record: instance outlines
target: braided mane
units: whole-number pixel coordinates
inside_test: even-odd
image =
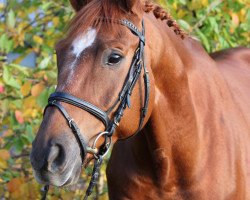
[[[178,34],[183,40],[186,34],[180,27],[177,23],[172,17],[165,9],[149,0],[147,0],[145,1],[144,10],[146,13],[153,12],[154,15],[157,19],[166,20],[166,22],[168,26],[173,28],[173,29],[177,36]]]
[[[108,0],[92,0],[77,13],[69,25],[68,30],[70,37],[75,37],[75,35],[91,26],[95,26],[98,30],[103,23],[103,20],[96,20],[101,18],[110,19],[120,19],[124,17],[124,13],[114,1]],[[152,12],[157,19],[165,20],[167,25],[173,29],[176,35],[179,35],[183,40],[186,34],[168,12],[166,11],[160,6],[150,0],[144,0],[138,4],[139,10],[142,10],[147,13]],[[113,26],[113,23],[105,23],[108,27],[109,25],[113,32],[119,30],[117,27]]]

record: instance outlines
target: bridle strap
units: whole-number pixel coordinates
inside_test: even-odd
[[[52,94],[51,95],[49,98],[49,103],[55,101],[61,101],[72,105],[82,109],[92,114],[101,120],[105,126],[106,128],[109,124],[109,119],[107,113],[94,105],[88,102],[78,98],[74,96],[67,93],[61,92],[56,92]]]
[[[145,92],[144,101],[144,105],[141,110],[141,115],[139,125],[139,127],[136,133],[140,131],[142,129],[143,123],[148,111],[149,98],[150,84],[149,74],[147,70],[145,59],[145,57],[144,53],[140,56],[142,56],[143,61],[144,77],[143,75],[144,81],[144,88]],[[144,21],[142,21],[142,27],[143,25],[142,32],[145,38],[145,34]],[[144,44],[145,46],[145,42],[144,40]]]
[[[54,100],[49,102],[47,106],[46,105],[45,112],[47,108],[53,106],[57,107],[59,111],[60,111],[67,121],[69,126],[71,129],[80,147],[80,151],[82,159],[82,161],[83,161],[87,153],[86,146],[87,146],[82,134],[79,128],[75,122],[70,116],[63,106],[58,101]]]
[[[135,85],[141,73],[142,67],[143,65],[144,75],[144,84],[145,91],[144,104],[141,110],[139,125],[139,126],[136,132],[131,136],[133,136],[140,131],[142,127],[148,110],[149,96],[150,84],[149,77],[145,62],[144,54],[145,38],[145,33],[144,22],[142,19],[142,32],[140,32],[134,24],[129,21],[124,19],[125,20],[121,20],[121,24],[129,28],[133,34],[139,37],[140,41],[139,40],[139,45],[136,51],[129,71],[127,80],[124,85],[122,90],[119,95],[119,99],[121,102],[116,112],[112,122],[108,130],[107,131],[109,132],[109,136],[111,137],[115,131],[116,127],[120,125],[119,124],[123,115],[125,109],[128,107],[130,108],[130,97],[134,88]],[[133,73],[130,72],[133,71]]]
[[[144,23],[142,19],[142,32],[140,32],[136,26],[131,22],[125,19],[121,19],[123,20],[120,20],[121,24],[125,26],[130,29],[131,32],[135,35],[139,37],[140,41],[142,41],[145,45],[145,40]]]

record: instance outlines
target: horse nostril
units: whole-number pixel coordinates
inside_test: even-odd
[[[48,157],[48,163],[47,170],[53,173],[58,172],[56,171],[62,170],[65,159],[65,153],[64,148],[60,145],[56,144],[56,145],[51,146]]]

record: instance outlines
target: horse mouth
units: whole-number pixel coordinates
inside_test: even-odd
[[[53,173],[47,170],[37,170],[33,169],[33,172],[34,176],[38,183],[45,185],[50,185],[60,187],[68,186],[76,184],[80,176],[81,172],[81,167],[77,167],[73,165],[71,165],[73,166],[66,171],[61,173]]]

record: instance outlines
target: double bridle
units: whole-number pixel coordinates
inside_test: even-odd
[[[120,20],[116,20],[115,22],[127,27],[131,32],[139,38],[139,43],[137,48],[134,54],[131,65],[124,84],[122,89],[119,94],[118,98],[112,107],[106,111],[104,111],[96,106],[86,101],[64,92],[56,92],[51,94],[48,100],[48,104],[45,109],[49,107],[54,106],[58,108],[67,121],[72,131],[76,138],[80,148],[81,152],[82,162],[88,152],[94,155],[94,166],[91,179],[84,199],[86,200],[91,194],[98,180],[100,168],[104,157],[107,153],[111,145],[112,139],[111,139],[122,118],[124,111],[127,107],[130,108],[130,99],[131,95],[136,83],[140,76],[142,69],[144,70],[144,90],[145,88],[144,104],[141,109],[139,125],[138,129],[136,133],[140,131],[143,125],[144,120],[148,110],[149,96],[150,84],[149,77],[144,58],[145,36],[144,22],[142,20],[142,31],[140,32],[138,28],[131,22],[125,19]],[[93,143],[92,147],[88,147],[81,133],[79,128],[75,122],[70,116],[66,110],[60,102],[67,103],[82,109],[88,112],[98,118],[105,126],[105,131],[98,134]],[[104,137],[104,141],[102,145],[97,150],[96,143],[102,137]],[[43,198],[41,199],[46,199],[46,195],[50,186],[45,186],[43,190]],[[111,120],[108,115],[112,112],[117,107],[114,116]],[[105,19],[108,23],[110,20]]]

